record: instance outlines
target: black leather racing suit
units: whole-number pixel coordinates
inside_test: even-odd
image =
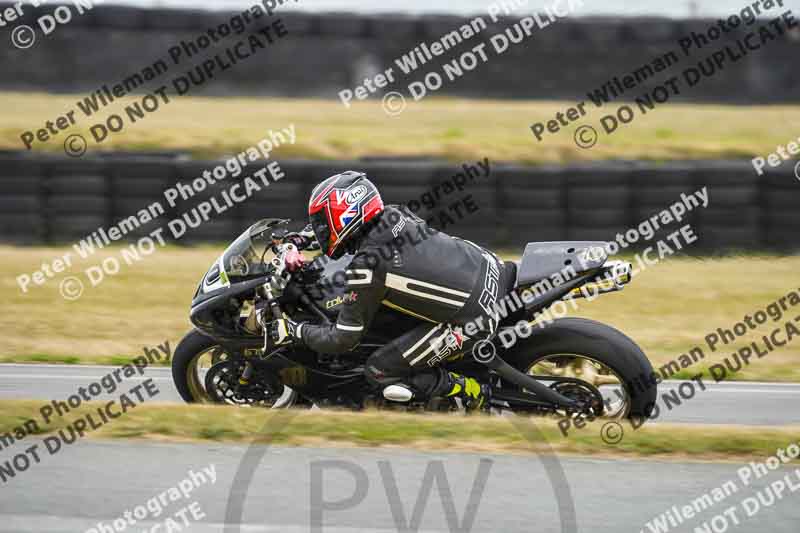
[[[514,264],[505,264],[492,253],[471,242],[450,236],[431,228],[405,207],[388,206],[377,221],[373,222],[361,237],[353,258],[346,270],[347,292],[353,294],[344,305],[335,324],[329,325],[302,324],[298,333],[302,343],[318,353],[336,354],[349,351],[359,343],[381,305],[385,305],[420,319],[420,325],[377,350],[368,360],[365,370],[367,378],[377,387],[404,380],[419,373],[419,369],[435,367],[443,360],[470,349],[474,342],[492,336],[498,326],[492,316],[495,303],[512,289],[514,281]],[[423,376],[417,389],[432,389],[433,381]]]

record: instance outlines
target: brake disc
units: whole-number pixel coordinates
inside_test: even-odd
[[[280,397],[281,392],[272,390],[258,374],[254,375],[249,383],[243,384],[238,381],[244,368],[244,363],[231,360],[225,360],[212,365],[205,376],[205,388],[212,401],[219,403],[226,403],[238,405],[253,405],[260,402],[269,403]]]

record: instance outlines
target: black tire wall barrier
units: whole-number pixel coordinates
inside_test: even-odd
[[[688,252],[713,253],[734,250],[768,250],[795,251],[799,249],[800,221],[800,183],[790,163],[758,178],[748,162],[680,162],[660,165],[637,162],[594,163],[589,165],[530,167],[492,163],[491,175],[470,180],[463,190],[445,194],[442,185],[463,169],[459,165],[437,162],[280,160],[280,165],[287,176],[246,201],[187,232],[179,243],[230,241],[253,222],[263,217],[286,217],[303,222],[310,190],[323,178],[346,169],[364,170],[380,186],[386,203],[408,203],[440,230],[497,248],[517,248],[530,241],[569,240],[609,240],[702,187],[708,187],[709,207],[694,210],[686,219],[700,239]],[[75,159],[12,153],[0,155],[0,242],[18,244],[71,244],[99,229],[109,227],[157,201],[167,209],[165,214],[126,236],[128,241],[149,233],[232,185],[230,177],[170,209],[162,192],[179,180],[185,183],[220,163],[213,161],[195,161],[180,157],[113,157]],[[423,198],[430,199],[439,184],[440,195],[434,208],[424,206]],[[660,238],[678,229],[680,224],[673,224],[657,233]],[[478,207],[471,213],[464,207],[468,201]]]
[[[278,10],[274,16],[282,18],[290,36],[265,54],[241,64],[191,93],[209,95],[261,95],[336,98],[339,91],[361,84],[364,80],[392,66],[400,79],[384,89],[406,93],[408,82],[422,80],[426,72],[442,71],[442,66],[483,41],[489,45],[489,37],[512,26],[519,19],[509,18],[493,23],[487,13],[478,13],[488,25],[481,35],[467,40],[404,77],[393,61],[422,43],[434,42],[473,18],[449,16],[361,15],[342,13],[317,14]],[[479,98],[508,98],[585,100],[590,92],[616,76],[621,79],[671,51],[682,57],[671,69],[654,75],[625,95],[629,100],[649,92],[726,44],[736,49],[735,39],[744,36],[743,32],[727,35],[690,57],[683,57],[677,40],[715,25],[715,20],[676,20],[661,18],[575,18],[562,20],[536,32],[534,37],[497,55],[471,73],[445,85],[435,94]],[[0,47],[0,90],[26,90],[89,93],[104,84],[115,84],[159,59],[170,61],[166,50],[230,19],[234,12],[166,9],[146,9],[100,4],[44,36],[37,26],[37,18],[58,8],[56,3],[35,8],[25,3],[25,17],[0,29],[0,38],[8,40],[16,24],[28,24],[38,32],[32,48],[20,50],[11,45]],[[800,51],[800,27],[777,36],[776,41],[717,72],[714,76],[670,99],[685,101],[755,103],[797,102],[800,98],[800,71],[795,67]],[[143,93],[162,85],[164,80],[156,79],[151,86],[138,88]],[[189,63],[170,68],[183,73]],[[262,26],[254,24],[242,36]],[[0,2],[0,11],[13,4]],[[167,81],[176,74],[169,71]]]

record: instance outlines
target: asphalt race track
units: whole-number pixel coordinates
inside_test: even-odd
[[[397,450],[321,449],[251,446],[79,440],[47,454],[43,440],[27,437],[2,450],[2,460],[9,460],[36,443],[42,457],[0,484],[0,533],[57,532],[152,532],[176,531],[236,533],[265,532],[299,533],[430,532],[449,531],[651,533],[693,531],[707,523],[728,531],[747,532],[795,533],[800,522],[800,507],[787,502],[797,498],[788,488],[769,505],[759,503],[759,495],[769,503],[770,487],[784,479],[792,480],[800,491],[800,469],[785,466],[744,483],[737,471],[744,464],[615,460],[552,456],[439,453]],[[797,402],[800,384],[720,383],[660,417],[659,421],[694,423],[789,424],[800,422],[800,412],[785,407]],[[115,367],[40,365],[0,365],[0,398],[63,399],[109,372]],[[152,378],[160,390],[158,401],[180,402],[168,368],[149,368],[141,375],[120,384],[122,390]],[[663,514],[692,503],[728,482],[736,489],[672,527]],[[163,502],[135,522],[116,529],[102,529],[136,508],[141,510],[161,495]],[[216,482],[197,483],[190,494],[180,495],[175,487],[212,465]],[[760,507],[749,517],[744,501]],[[179,497],[166,497],[171,487]],[[661,528],[653,524],[661,517]]]
[[[655,422],[722,424],[768,425],[800,424],[800,410],[787,408],[800,402],[800,384],[787,384],[744,382],[723,382],[718,384],[708,383],[706,391],[699,391],[693,398],[670,410],[663,407],[663,401],[659,401],[660,414]],[[76,392],[78,388],[98,379],[116,367],[53,365],[7,365],[0,365],[0,399],[39,399],[44,400],[63,399]],[[172,382],[170,369],[149,367],[142,377],[129,378],[123,385],[133,385],[137,381],[153,378],[160,391],[157,401],[170,402],[182,402]],[[667,382],[659,388],[659,394],[665,393],[679,382]]]
[[[157,520],[144,520],[124,531],[167,531],[154,525],[195,500],[205,516],[184,530],[195,532],[317,532],[464,531],[468,529],[449,529],[441,493],[435,486],[424,499],[423,477],[430,464],[442,464],[447,478],[455,520],[462,520],[482,460],[490,462],[483,490],[476,490],[473,532],[576,532],[602,533],[649,532],[646,523],[673,507],[685,505],[731,479],[740,489],[671,531],[690,531],[759,491],[793,469],[784,468],[744,486],[736,475],[738,464],[722,464],[562,458],[558,461],[568,481],[556,491],[547,476],[539,456],[410,453],[399,451],[340,449],[269,448],[261,460],[243,469],[256,472],[248,489],[238,483],[233,498],[244,502],[242,513],[225,528],[226,506],[246,447],[175,444],[109,443],[88,441],[76,444],[14,478],[0,490],[0,533],[92,531],[100,520],[111,521],[179,483],[188,473],[213,464],[217,482],[199,485],[189,497],[168,505]],[[728,531],[747,532],[795,533],[800,519],[800,507],[791,503],[796,497],[786,492],[779,501],[748,518],[741,507],[735,515],[740,524]],[[393,498],[395,511],[408,524],[416,507],[421,516],[418,529],[398,529],[389,504],[392,484],[384,482],[382,472],[390,472],[399,488],[399,498]],[[560,528],[559,507],[569,516],[570,498],[574,504],[575,527]],[[313,506],[324,511],[312,522],[311,502],[343,502],[338,511],[332,503]],[[316,494],[310,487],[314,469],[322,473]],[[321,466],[318,461],[333,461],[348,468]],[[359,485],[363,491],[347,502]],[[352,472],[363,477],[358,485]]]

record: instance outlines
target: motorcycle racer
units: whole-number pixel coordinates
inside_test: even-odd
[[[380,307],[384,305],[420,319],[419,325],[375,351],[367,360],[364,371],[368,382],[379,389],[398,384],[404,385],[419,399],[456,397],[460,399],[469,411],[486,407],[490,387],[472,378],[437,368],[442,361],[470,352],[477,342],[493,337],[497,328],[497,319],[493,315],[495,303],[513,289],[516,265],[502,262],[495,254],[471,242],[434,230],[407,208],[384,204],[379,191],[363,172],[347,171],[328,178],[314,188],[309,203],[310,224],[323,253],[334,260],[347,253],[353,256],[345,272],[349,296],[333,325],[321,325],[282,319],[274,322],[271,333],[277,344],[298,342],[319,353],[344,354],[358,345]]]

